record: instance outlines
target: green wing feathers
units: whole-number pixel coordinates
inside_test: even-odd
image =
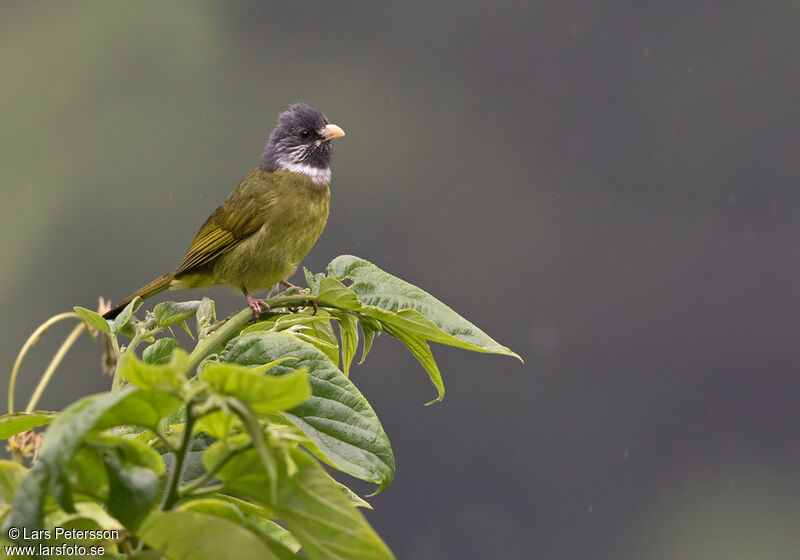
[[[198,233],[192,243],[187,253],[175,271],[175,274],[180,274],[208,263],[221,253],[235,246],[238,242],[233,233],[208,220]]]
[[[235,247],[242,241],[257,231],[264,223],[264,214],[266,209],[273,201],[270,191],[272,185],[256,170],[247,176],[225,202],[210,215],[193,240],[185,256],[175,271],[175,277],[191,271],[211,262],[221,254]]]

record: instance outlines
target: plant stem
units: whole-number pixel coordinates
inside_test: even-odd
[[[28,351],[35,345],[46,330],[59,321],[71,318],[79,318],[77,314],[73,312],[66,312],[54,316],[38,327],[29,337],[21,349],[17,357],[13,366],[9,383],[8,398],[8,412],[13,414],[15,385],[19,370],[23,360]]]
[[[191,493],[201,487],[213,478],[231,458],[244,451],[253,447],[249,444],[244,446],[230,450],[222,458],[212,469],[208,471],[200,478],[180,490],[181,498]]]
[[[191,402],[186,406],[186,417],[181,444],[176,455],[176,463],[171,473],[168,485],[168,489],[158,510],[164,511],[172,508],[179,498],[178,490],[186,458],[192,439],[193,426],[195,422],[196,418],[193,411],[193,406]]]
[[[26,414],[32,412],[35,408],[40,398],[53,375],[68,351],[80,335],[86,328],[86,324],[81,321],[73,330],[64,341],[52,359],[35,390],[25,410]]]
[[[219,350],[243,328],[253,320],[253,309],[247,308],[230,317],[224,324],[206,338],[200,341],[189,356],[189,373],[193,373],[202,361],[210,355]],[[270,307],[275,308],[298,306],[318,298],[309,294],[296,294],[287,296],[279,295],[266,300]]]
[[[118,364],[123,353],[133,352],[142,341],[165,329],[161,327],[154,328],[151,330],[146,330],[156,324],[154,320],[152,320],[140,325],[137,332],[134,337],[122,353],[118,343],[115,335],[109,335],[114,349],[117,361],[117,366],[115,369],[112,384],[112,391],[120,390],[122,383],[122,379],[118,372],[119,370]]]

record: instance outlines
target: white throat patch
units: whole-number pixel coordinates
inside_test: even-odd
[[[291,162],[284,162],[279,160],[279,169],[290,171],[296,173],[301,173],[306,175],[311,178],[312,182],[318,185],[329,185],[331,178],[331,172],[330,168],[325,168],[323,169],[309,165],[310,164]]]

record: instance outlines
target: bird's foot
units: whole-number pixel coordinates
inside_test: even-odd
[[[258,321],[262,311],[270,311],[270,306],[265,300],[251,296],[248,292],[245,294],[247,301],[248,305],[253,311],[253,315],[254,321]]]

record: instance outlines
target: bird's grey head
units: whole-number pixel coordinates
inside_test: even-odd
[[[279,115],[277,125],[270,135],[261,164],[261,169],[268,171],[284,170],[306,174],[317,184],[329,184],[331,174],[329,166],[332,153],[331,140],[344,136],[344,132],[340,127],[333,125],[321,111],[305,103],[298,103],[293,105]]]

